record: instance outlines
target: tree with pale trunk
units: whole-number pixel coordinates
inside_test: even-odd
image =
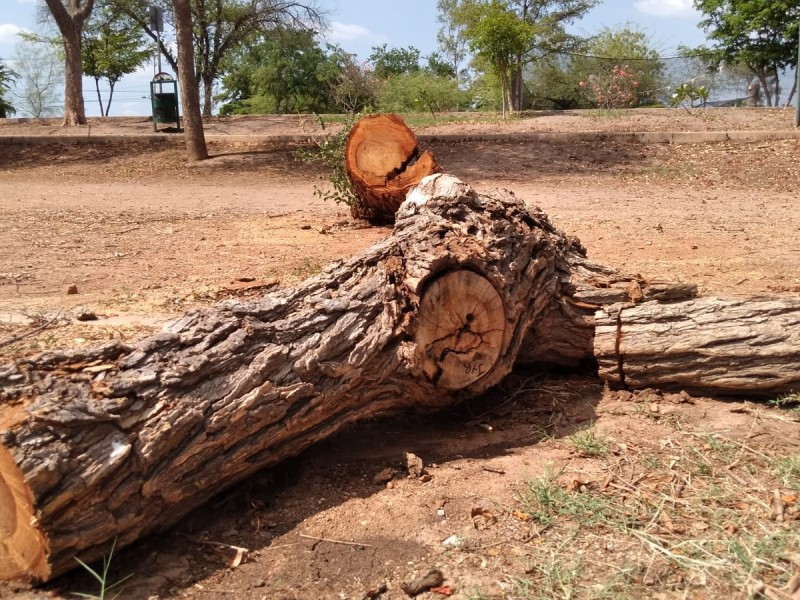
[[[60,94],[63,87],[63,61],[50,40],[33,34],[26,33],[20,35],[21,41],[16,45],[14,64],[18,77],[12,94],[15,106],[21,115],[38,118],[56,115],[61,101]]]

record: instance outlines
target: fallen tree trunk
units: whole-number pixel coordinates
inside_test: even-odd
[[[410,190],[416,186],[424,177],[441,171],[430,151],[420,151],[416,137],[399,116],[390,114],[378,114],[363,117],[349,130],[345,151],[345,166],[347,174],[358,200],[351,210],[353,217],[366,220],[374,224],[394,223],[396,212]]]
[[[134,346],[114,342],[92,350],[51,353],[0,368],[0,557],[0,577],[45,580],[76,566],[75,555],[89,562],[107,553],[112,539],[121,547],[152,531],[165,528],[221,490],[260,469],[287,458],[358,419],[410,407],[440,407],[486,390],[509,373],[527,329],[557,293],[555,262],[568,246],[542,213],[531,212],[508,192],[482,197],[451,176],[437,176],[420,185],[400,211],[393,235],[344,263],[337,263],[298,287],[277,291],[251,303],[224,302],[207,310],[190,313]]]
[[[594,359],[597,346],[602,375],[614,381],[613,366],[623,364],[618,384],[646,381],[628,363],[627,330],[619,326],[638,310],[651,311],[641,318],[676,323],[677,315],[691,315],[696,288],[678,283],[651,283],[590,262],[579,242],[558,232],[540,210],[527,208],[508,191],[481,195],[449,175],[427,177],[400,208],[393,235],[348,261],[334,264],[299,286],[267,294],[255,302],[228,302],[190,313],[136,345],[114,343],[88,350],[49,353],[0,368],[0,579],[27,577],[44,581],[75,566],[75,555],[88,562],[105,555],[114,539],[120,547],[171,524],[221,490],[260,469],[275,464],[357,420],[410,407],[437,408],[480,393],[499,382],[516,363],[572,365]],[[760,337],[763,346],[778,340],[784,366],[778,389],[799,386],[796,304],[780,326],[794,333],[780,340],[771,332]],[[651,334],[651,356],[640,350],[644,366],[656,356],[666,365],[676,344],[660,337],[684,330],[677,325]],[[750,312],[750,332],[766,331],[777,314],[773,308]],[[761,392],[772,390],[758,373],[749,388]],[[686,371],[688,360],[680,359],[674,368]],[[723,341],[735,343],[723,328]]]
[[[722,394],[778,394],[800,390],[800,297],[723,299],[710,297],[669,304],[650,302],[637,305],[615,304],[597,313],[594,352],[598,362],[600,376],[614,385],[636,388],[651,387],[706,391]]]

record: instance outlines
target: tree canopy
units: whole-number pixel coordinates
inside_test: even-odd
[[[491,69],[498,78],[503,94],[512,110],[521,110],[525,104],[525,90],[523,74],[527,66],[555,53],[573,51],[582,41],[581,37],[568,33],[567,26],[580,18],[590,9],[597,4],[598,0],[453,0],[440,6],[451,12],[453,23],[465,25],[464,36],[475,56],[474,65],[480,70]],[[510,49],[514,51],[501,60],[500,56]]]
[[[108,116],[116,84],[123,76],[134,72],[147,60],[152,56],[152,48],[147,48],[145,35],[128,17],[116,15],[105,10],[96,11],[84,29],[81,49],[83,73],[94,79],[101,116]],[[107,101],[104,107],[99,84],[102,79],[108,84],[109,90]]]
[[[766,94],[768,104],[772,105],[773,97],[777,105],[779,72],[785,68],[797,66],[798,46],[798,27],[800,23],[800,4],[795,0],[695,0],[694,6],[705,16],[700,24],[708,35],[718,65],[745,64],[760,82]],[[771,91],[769,83],[771,77],[774,84]]]
[[[512,69],[515,65],[515,59],[531,48],[535,30],[532,25],[518,16],[506,3],[499,0],[492,0],[491,3],[474,5],[470,10],[469,22],[466,32],[470,48],[479,60],[490,66],[500,83],[503,102],[502,109],[505,114],[507,103],[510,108],[513,100],[509,97],[511,90]]]
[[[331,107],[331,92],[348,58],[342,50],[334,46],[328,46],[327,51],[320,46],[313,32],[306,29],[280,29],[259,37],[257,41],[230,54],[225,63],[222,81],[223,91],[218,98],[227,102],[221,111],[226,114],[245,112],[327,112]]]

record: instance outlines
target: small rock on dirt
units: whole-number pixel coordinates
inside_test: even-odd
[[[417,578],[409,582],[403,582],[400,587],[409,597],[414,597],[435,587],[441,586],[444,582],[444,577],[442,572],[438,569],[434,569],[429,571],[426,575]]]
[[[414,478],[421,478],[425,473],[424,463],[420,457],[412,453],[406,453],[406,464],[408,472],[408,476]]]
[[[82,322],[99,320],[96,314],[93,310],[86,307],[81,306],[77,307],[73,310],[73,315],[76,320]]]
[[[387,483],[391,481],[397,474],[396,468],[387,467],[378,472],[373,478],[373,482],[377,485],[382,485]]]
[[[67,291],[66,290],[67,295],[75,295],[79,293],[77,285],[73,285],[68,286]]]

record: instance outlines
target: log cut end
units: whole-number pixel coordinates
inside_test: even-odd
[[[399,116],[390,114],[379,114],[365,117],[358,121],[349,132],[345,152],[345,164],[347,173],[358,200],[352,211],[354,216],[378,224],[393,222],[395,213],[409,191],[425,177],[441,171],[432,153],[419,151],[416,137]]]
[[[453,390],[463,389],[478,380],[490,371],[501,354],[506,321],[502,298],[493,285],[484,277],[474,272],[462,269],[447,273],[436,278],[425,290],[419,308],[419,325],[416,336],[418,352],[425,375],[438,386]]]
[[[25,482],[22,474],[7,450],[0,445],[0,580],[26,579],[47,580],[50,574],[50,567],[46,558],[47,552],[47,543],[41,532],[37,529],[33,497]]]

